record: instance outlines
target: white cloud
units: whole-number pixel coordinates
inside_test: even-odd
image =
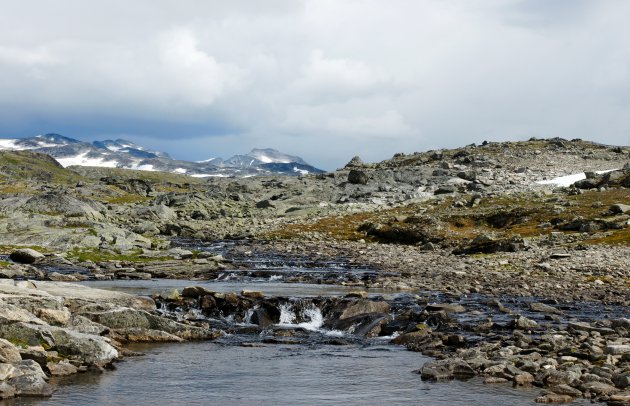
[[[33,65],[50,64],[57,62],[57,59],[50,50],[42,47],[28,48],[24,48],[0,45],[0,61],[8,63],[31,66]]]
[[[161,63],[157,68],[162,70],[163,82],[154,84],[158,86],[168,82],[170,89],[170,94],[164,95],[174,101],[201,107],[211,105],[220,97],[228,91],[241,87],[245,76],[244,70],[232,64],[220,63],[212,56],[199,49],[198,41],[193,32],[187,29],[176,29],[167,32],[162,35],[159,42],[159,59]]]
[[[385,83],[388,79],[386,74],[379,69],[370,67],[367,63],[346,58],[330,58],[325,56],[321,50],[317,49],[311,52],[307,63],[301,70],[301,75],[294,84],[294,90],[310,98],[315,96],[322,97],[326,99],[345,98],[365,95],[377,90],[377,86]]]
[[[152,0],[93,2],[24,0],[3,5],[0,22],[0,130],[4,137],[62,130],[69,120],[75,128],[88,129],[90,138],[106,132],[101,126],[109,121],[135,124],[123,137],[140,139],[146,146],[169,145],[183,158],[204,159],[211,155],[231,155],[258,145],[286,149],[327,167],[339,166],[359,152],[367,159],[381,159],[400,151],[461,145],[488,139],[520,139],[532,136],[580,137],[608,143],[630,144],[630,51],[626,44],[630,29],[626,21],[630,3],[621,1],[527,0],[387,0],[271,0],[266,2],[205,0]],[[222,131],[217,121],[225,121],[224,137],[208,136]],[[185,125],[195,124],[195,141]]]

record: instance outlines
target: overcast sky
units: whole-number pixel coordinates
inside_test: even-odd
[[[492,140],[520,140],[532,137],[584,138],[611,144],[630,144],[630,1],[622,0],[355,0],[190,0],[102,0],[0,0],[0,138],[21,137],[53,132],[85,140],[123,137],[182,159],[197,160],[246,152],[255,147],[270,147],[301,156],[314,165],[329,169],[340,167],[357,154],[367,161],[383,160],[398,152],[412,152]]]

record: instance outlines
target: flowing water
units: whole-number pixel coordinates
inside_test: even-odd
[[[357,288],[333,284],[284,283],[284,276],[296,272],[295,265],[282,267],[274,258],[253,260],[256,269],[273,269],[278,272],[253,275],[235,273],[236,277],[222,277],[212,281],[151,280],[135,281],[88,281],[83,284],[98,288],[117,290],[140,295],[150,295],[197,284],[216,292],[228,292],[246,289],[263,291],[267,295],[291,298],[280,306],[280,317],[275,329],[285,329],[298,332],[295,336],[277,337],[268,331],[248,330],[252,312],[247,313],[239,324],[232,320],[233,332],[215,341],[172,344],[137,345],[130,347],[145,354],[138,357],[128,357],[116,364],[116,370],[102,373],[85,373],[70,377],[52,379],[58,388],[52,397],[46,400],[23,398],[0,401],[0,406],[27,405],[151,405],[174,404],[203,405],[207,404],[288,405],[389,405],[408,404],[433,405],[532,405],[539,391],[535,388],[516,389],[506,385],[484,385],[480,379],[439,383],[423,382],[415,371],[431,359],[389,343],[392,337],[364,339],[351,336],[352,331],[327,330],[323,328],[325,320],[317,306],[294,306],[317,296],[342,296]],[[317,272],[324,268],[342,275],[369,275],[371,270],[348,268],[338,262],[317,266]],[[408,300],[409,294],[380,290],[369,290],[371,296],[382,296],[392,303]],[[468,307],[483,302],[482,298],[471,298]],[[309,272],[299,263],[297,272]],[[584,400],[575,404],[587,404]]]
[[[363,345],[339,346],[305,346],[271,345],[263,347],[241,347],[229,337],[219,342],[204,342],[140,346],[133,348],[145,352],[145,356],[127,359],[119,364],[117,370],[98,374],[87,373],[71,378],[59,379],[57,392],[49,400],[22,399],[0,402],[1,406],[20,405],[70,406],[75,405],[156,405],[173,404],[204,405],[209,404],[230,405],[234,404],[261,405],[389,405],[408,404],[431,405],[531,405],[538,391],[534,389],[514,389],[506,385],[484,385],[479,378],[464,382],[429,383],[421,381],[420,376],[412,372],[420,367],[427,358],[377,340]]]

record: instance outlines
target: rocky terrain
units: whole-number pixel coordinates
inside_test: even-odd
[[[340,315],[359,300],[362,310],[352,315],[363,336],[399,334],[395,342],[440,359],[421,368],[421,378],[438,380],[483,375],[488,383],[501,382],[544,387],[539,402],[568,402],[581,396],[617,404],[629,404],[630,350],[630,268],[628,258],[630,239],[630,148],[601,145],[580,140],[534,139],[524,142],[483,143],[457,149],[401,154],[380,163],[364,164],[358,156],[336,172],[289,177],[217,178],[204,179],[169,173],[83,167],[65,168],[48,156],[30,151],[0,151],[0,277],[6,278],[0,305],[12,309],[0,324],[0,335],[12,356],[0,361],[8,372],[0,376],[5,396],[29,392],[18,378],[24,376],[44,394],[49,392],[44,377],[55,373],[55,363],[80,369],[106,367],[124,351],[121,342],[211,338],[226,326],[203,324],[196,316],[224,308],[241,319],[249,308],[266,309],[253,320],[261,327],[279,321],[281,299],[190,290],[164,298],[130,303],[91,291],[79,300],[72,297],[88,289],[59,283],[95,279],[131,279],[176,278],[193,280],[218,279],[225,270],[248,270],[248,258],[272,256],[281,262],[307,264],[334,259],[351,267],[374,270],[368,274],[351,274],[341,280],[304,273],[286,278],[285,282],[340,283],[362,290],[377,289],[410,293],[403,302],[395,303],[357,297],[317,304],[333,329],[347,329]],[[68,353],[64,341],[75,332],[100,337],[89,343],[112,349],[101,359],[87,359],[81,351]],[[238,241],[219,253],[200,250],[184,241]],[[129,330],[139,317],[143,331]],[[175,315],[192,311],[195,317],[185,318]],[[115,319],[99,315],[104,312],[116,313]],[[71,332],[57,339],[58,331]],[[42,316],[44,308],[55,312]]]

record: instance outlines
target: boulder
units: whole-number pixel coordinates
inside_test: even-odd
[[[19,350],[13,344],[8,341],[4,339],[0,338],[0,363],[16,363],[22,360]]]
[[[630,212],[630,205],[623,204],[619,203],[615,204],[613,204],[609,209],[612,213],[617,214],[623,214],[629,212]]]
[[[511,323],[512,327],[516,329],[526,330],[536,328],[538,327],[538,323],[535,321],[530,319],[523,316],[517,316]]]
[[[53,391],[52,387],[46,382],[46,376],[39,364],[32,360],[25,360],[13,365],[15,366],[14,370],[11,377],[4,382],[14,389],[14,395],[35,396],[47,397],[51,395]]]
[[[391,306],[387,302],[383,301],[359,300],[355,302],[351,302],[351,304],[345,308],[339,317],[341,320],[357,316],[358,315],[374,313],[387,313],[391,310]]]
[[[40,345],[75,359],[87,365],[95,364],[100,365],[106,365],[118,357],[118,351],[103,337],[85,334],[53,326],[41,325],[19,322],[8,324],[4,324],[0,325],[0,335],[11,341],[25,343],[32,346],[38,346]]]
[[[552,306],[537,302],[532,302],[529,306],[531,311],[536,312],[551,314],[562,314],[562,311]]]
[[[445,303],[440,304],[436,303],[437,304],[428,304],[425,309],[430,312],[436,312],[443,311],[447,313],[462,313],[466,311],[465,307],[461,305],[457,304]]]
[[[13,251],[10,255],[10,259],[16,262],[26,264],[31,264],[35,262],[44,258],[45,256],[41,253],[33,249],[27,248],[20,249]]]
[[[454,379],[470,379],[476,375],[475,371],[470,366],[467,362],[461,359],[455,358],[453,359],[442,360],[433,362],[428,362],[423,365],[420,372],[422,380],[438,381]]]
[[[76,374],[78,372],[78,368],[66,360],[63,360],[57,363],[51,361],[46,364],[46,367],[52,376],[64,376]]]
[[[22,209],[30,212],[57,215],[64,215],[68,217],[82,217],[88,220],[98,221],[105,219],[103,214],[106,210],[104,205],[94,200],[79,199],[63,193],[57,192],[51,192],[34,196],[30,198],[23,204]]]
[[[117,308],[115,309],[98,312],[89,312],[83,313],[84,316],[97,323],[108,327],[124,334],[128,329],[140,329],[163,331],[167,333],[175,335],[183,339],[212,339],[217,337],[216,333],[213,331],[181,323],[140,310],[128,308]],[[151,333],[147,332],[143,334],[149,335]],[[137,330],[133,334],[137,334]]]
[[[366,185],[367,184],[369,179],[367,174],[363,171],[353,169],[349,171],[348,178],[347,178],[349,183],[354,184]]]

